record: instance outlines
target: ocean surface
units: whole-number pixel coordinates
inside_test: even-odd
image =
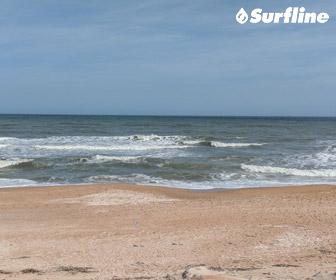
[[[233,188],[323,183],[336,183],[336,118],[289,118],[267,117],[173,117],[95,116],[0,115],[0,187],[103,183],[127,183],[201,189],[220,188]]]

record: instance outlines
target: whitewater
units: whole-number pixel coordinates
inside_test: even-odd
[[[36,186],[101,183],[124,183],[201,189],[275,186],[328,183],[332,184],[336,183],[336,120],[332,118],[288,118],[170,117],[84,116],[44,116],[0,115],[0,187]]]

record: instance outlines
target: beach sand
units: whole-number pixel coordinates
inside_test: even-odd
[[[97,185],[15,188],[0,189],[0,279],[135,279],[336,279],[336,186],[324,185],[226,190],[215,192],[199,192],[170,188],[111,184]]]

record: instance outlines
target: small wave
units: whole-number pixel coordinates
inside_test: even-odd
[[[161,138],[160,136],[154,135],[133,135],[128,137],[129,140],[140,140],[145,141],[156,140],[160,140]]]
[[[9,145],[4,144],[0,144],[0,148],[4,148],[8,146]]]
[[[285,168],[281,167],[263,166],[253,165],[248,165],[242,164],[241,167],[245,170],[250,172],[259,173],[270,173],[277,174],[292,175],[297,176],[318,177],[336,177],[336,170],[332,169],[313,169],[309,170],[305,169]]]
[[[118,183],[124,183],[128,181],[124,178],[119,176],[111,175],[97,175],[95,176],[91,176],[87,178],[87,181],[97,183],[107,182]]]
[[[78,157],[68,158],[61,161],[64,162],[68,165],[85,164],[103,164],[107,163],[118,164],[144,164],[140,166],[151,166],[151,164],[157,165],[157,161],[161,161],[160,160],[159,158],[155,158],[140,156],[119,156],[99,155],[94,155],[96,156]]]
[[[215,147],[225,147],[236,148],[252,146],[262,146],[267,144],[265,143],[225,143],[221,142],[211,141],[210,144],[210,146]]]
[[[176,135],[168,136],[161,136],[152,134],[150,135],[132,135],[127,138],[129,140],[133,140],[150,141],[167,140],[172,140],[177,141],[182,140],[188,138],[185,136]]]
[[[14,179],[0,178],[0,188],[11,187],[20,187],[29,186],[33,186],[37,185],[37,182],[32,180],[24,179]]]
[[[185,140],[187,141],[183,141],[182,144],[187,145],[197,145],[202,144],[202,141],[196,140]]]
[[[0,160],[0,168],[3,168],[11,166],[16,166],[23,163],[31,162],[33,160],[29,159],[13,159],[9,160]]]
[[[127,145],[106,146],[98,146],[78,145],[35,145],[34,147],[39,149],[58,150],[110,150],[108,151],[115,150],[150,150],[171,149],[183,149],[191,147],[192,146],[184,145],[156,145],[158,146],[151,145],[145,146],[137,145],[125,146]]]
[[[235,180],[245,178],[248,176],[246,174],[234,173],[212,173],[214,174],[210,174],[211,179],[216,180],[224,181],[231,180]]]
[[[185,162],[174,162],[166,161],[166,163],[162,164],[162,167],[178,171],[183,169],[186,170],[207,170],[215,167],[215,165],[206,162],[202,163],[195,163],[191,161]]]
[[[135,173],[128,175],[102,175],[90,176],[86,181],[100,183],[107,182],[114,183],[118,183],[147,184],[154,184],[159,182],[159,179],[144,174],[140,174]]]
[[[89,162],[93,161],[94,162],[104,162],[117,161],[129,163],[131,162],[132,163],[141,161],[142,157],[138,156],[111,156],[101,155],[97,155],[93,157],[92,158]]]

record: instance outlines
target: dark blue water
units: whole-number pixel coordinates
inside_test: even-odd
[[[336,118],[294,118],[208,117],[80,116],[0,115],[0,186],[17,186],[96,183],[104,182],[111,183],[115,182],[171,186],[189,188],[231,188],[316,183],[336,183]]]

